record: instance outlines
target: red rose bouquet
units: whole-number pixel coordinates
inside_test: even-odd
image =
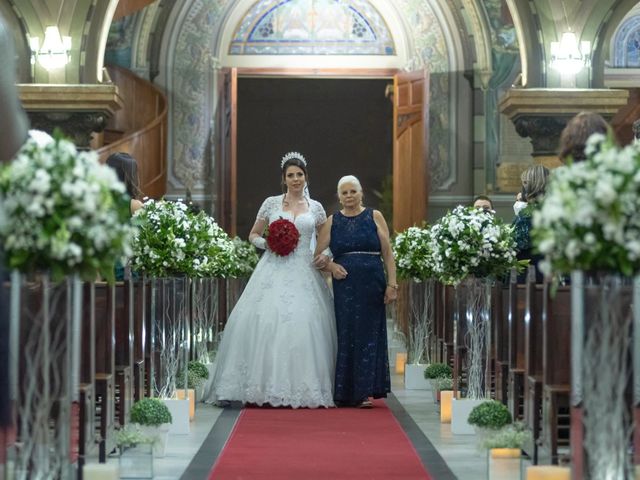
[[[268,230],[268,234],[266,239],[269,249],[279,256],[288,256],[296,247],[299,240],[300,234],[294,223],[286,219],[280,218],[269,225]]]

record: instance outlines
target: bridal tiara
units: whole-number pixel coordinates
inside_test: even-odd
[[[295,158],[301,161],[306,168],[307,164],[305,157],[300,153],[295,151],[293,151],[288,153],[282,158],[281,163],[281,167],[282,169],[287,161]]]

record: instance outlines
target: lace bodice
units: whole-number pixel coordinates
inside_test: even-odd
[[[309,246],[309,251],[312,251],[311,246],[316,234],[316,228],[324,223],[327,219],[325,211],[321,204],[313,199],[309,199],[309,210],[294,217],[292,212],[283,210],[283,205],[284,195],[269,197],[264,201],[257,214],[257,219],[266,220],[269,224],[280,218],[285,218],[294,222],[300,234],[300,238],[298,246],[304,245]],[[295,250],[300,251],[300,247]]]

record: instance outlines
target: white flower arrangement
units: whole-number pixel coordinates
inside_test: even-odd
[[[433,271],[443,283],[456,285],[470,275],[480,277],[497,276],[502,275],[520,264],[516,258],[516,247],[511,226],[505,224],[492,213],[472,207],[458,206],[430,228],[430,249],[432,253]]]
[[[96,152],[78,152],[74,144],[60,137],[46,143],[39,143],[33,139],[28,139],[13,161],[0,169],[0,236],[6,251],[9,266],[23,272],[50,271],[54,280],[73,273],[79,273],[84,280],[94,280],[99,275],[110,281],[114,281],[114,265],[116,261],[131,254],[130,240],[134,232],[129,223],[129,200],[124,187],[110,167],[99,164]]]
[[[193,213],[185,203],[148,199],[134,217],[138,228],[133,245],[134,256],[132,260],[132,268],[155,277],[164,277],[182,275],[194,277],[226,277],[232,265],[236,263],[234,246],[227,234],[217,224],[214,220],[203,212]]]
[[[235,252],[236,262],[235,264],[231,266],[231,271],[229,272],[229,276],[235,278],[245,278],[250,276],[255,268],[259,260],[259,256],[254,246],[249,242],[238,237],[232,239]]]
[[[635,144],[620,149],[612,138],[596,133],[589,138],[585,151],[587,157],[585,161],[558,168],[552,171],[546,193],[541,206],[533,215],[533,239],[538,251],[546,258],[539,266],[545,274],[556,273],[567,273],[574,269],[616,271],[629,276],[640,269],[640,145]]]
[[[422,228],[413,226],[396,235],[393,244],[393,251],[397,269],[398,275],[401,279],[412,279],[419,282],[431,278],[436,278],[432,268],[433,263],[432,254],[430,247],[431,236],[428,228]]]

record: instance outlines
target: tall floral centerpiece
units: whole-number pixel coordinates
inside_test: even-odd
[[[436,224],[431,227],[431,246],[434,272],[443,283],[456,286],[457,307],[455,311],[456,332],[454,349],[458,352],[457,345],[462,344],[466,347],[466,358],[455,357],[454,374],[454,389],[459,389],[459,375],[465,368],[467,373],[466,398],[478,401],[487,397],[489,393],[491,373],[490,351],[491,285],[493,277],[504,275],[512,268],[518,265],[512,227],[505,224],[491,212],[471,207],[458,206],[453,211],[448,213]],[[459,414],[455,413],[461,402],[453,402],[452,433],[474,433],[466,422],[472,403],[464,403],[464,410]]]
[[[175,391],[177,376],[181,376],[184,384],[188,383],[188,372],[187,365],[193,348],[196,358],[207,357],[209,344],[214,341],[212,323],[217,322],[217,290],[212,279],[226,276],[230,265],[235,262],[235,250],[227,234],[204,212],[196,212],[187,205],[181,202],[147,200],[134,218],[138,231],[134,241],[132,267],[151,278],[151,349],[159,353],[161,361],[157,364],[152,360],[150,373],[155,393],[162,398],[173,398]],[[172,425],[172,431],[178,434],[184,415],[172,411],[176,420]],[[186,427],[188,433],[188,415]]]
[[[12,286],[11,331],[17,340],[10,343],[13,377],[22,379],[14,392],[19,420],[15,466],[16,478],[68,478],[74,476],[75,453],[71,446],[78,433],[72,431],[72,418],[77,418],[80,341],[82,335],[80,278],[92,282],[99,276],[113,281],[115,260],[130,254],[129,202],[124,186],[109,167],[100,164],[95,152],[78,152],[72,143],[60,137],[43,144],[28,139],[11,164],[0,167],[0,240],[6,252],[7,264],[13,269]]]
[[[548,274],[571,274],[572,304],[571,350],[572,386],[571,404],[573,413],[582,411],[584,434],[582,446],[572,441],[572,448],[585,448],[587,463],[573,467],[587,470],[588,478],[632,478],[628,441],[631,434],[631,416],[624,393],[633,374],[635,396],[633,404],[640,405],[640,370],[632,370],[627,360],[632,354],[637,366],[640,359],[640,316],[632,311],[633,283],[640,288],[637,276],[640,268],[640,146],[634,144],[620,149],[611,137],[593,134],[586,146],[586,160],[553,170],[542,206],[533,216],[533,236],[535,244],[545,258],[541,266]]]
[[[423,376],[424,364],[430,363],[430,343],[433,338],[435,285],[430,246],[430,233],[428,228],[422,228],[413,226],[395,236],[393,244],[394,257],[396,261],[398,275],[400,279],[408,282],[409,295],[408,302],[408,321],[407,364],[405,368],[405,389],[418,389],[428,388],[429,384]]]

